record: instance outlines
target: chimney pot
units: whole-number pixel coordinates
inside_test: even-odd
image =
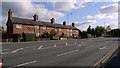
[[[34,17],[34,21],[38,21],[38,15],[36,14],[32,17]]]
[[[66,21],[65,22],[64,20],[63,25],[66,25]]]
[[[53,24],[55,23],[55,19],[53,17],[51,20],[52,25]]]
[[[73,21],[72,26],[75,27],[75,23]]]
[[[12,11],[13,10],[9,9],[8,14],[8,18],[11,18],[12,16]]]

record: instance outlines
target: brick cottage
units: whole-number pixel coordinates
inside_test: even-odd
[[[65,21],[64,20],[63,24],[59,24],[55,23],[55,19],[53,18],[52,17],[51,22],[38,21],[38,16],[36,13],[33,17],[33,20],[29,19],[18,18],[16,17],[12,17],[12,11],[13,10],[9,9],[8,14],[8,20],[6,26],[7,24],[7,33],[9,34],[13,33],[11,34],[15,34],[20,33],[20,34],[25,33],[34,33],[38,36],[41,36],[44,32],[48,32],[49,33],[52,29],[56,29],[54,30],[56,31],[58,35],[65,34],[69,36],[75,35],[79,35],[79,29],[76,28],[74,23],[72,23],[72,26],[68,25],[67,26]]]

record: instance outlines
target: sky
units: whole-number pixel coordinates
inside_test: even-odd
[[[55,23],[57,23],[62,24],[64,20],[65,21],[67,22],[67,25],[71,25],[73,21],[74,22],[76,27],[82,31],[87,29],[90,24],[94,29],[97,26],[104,26],[105,24],[105,27],[109,26],[113,29],[118,28],[118,0],[112,0],[107,2],[103,2],[99,1],[98,2],[90,0],[83,0],[79,1],[75,0],[70,0],[69,2],[65,0],[60,2],[58,1],[49,1],[51,2],[46,1],[43,2],[39,0],[40,1],[24,0],[27,2],[21,2],[20,0],[16,0],[19,2],[11,2],[7,0],[6,1],[2,2],[2,6],[0,6],[0,9],[2,9],[2,16],[0,16],[1,19],[2,17],[2,24],[5,28],[6,30],[6,24],[8,16],[8,10],[11,9],[12,9],[13,13],[13,17],[18,17],[22,18],[33,19],[33,15],[36,14],[38,14],[39,20],[42,21],[50,22],[50,19],[54,17],[55,19]],[[68,20],[67,18],[68,16]]]

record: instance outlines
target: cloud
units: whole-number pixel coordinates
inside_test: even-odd
[[[118,28],[119,24],[118,26],[118,21],[114,21],[116,22],[112,22],[109,24],[104,25],[107,26],[105,27],[109,26],[113,29],[114,29]]]
[[[118,4],[111,4],[113,5],[102,6],[100,9],[100,13],[104,14],[113,13],[118,13]]]
[[[74,22],[77,27],[79,27],[81,25],[87,24],[96,23],[96,20],[87,20],[87,21],[75,22]]]
[[[87,16],[86,16],[82,18],[91,19],[118,19],[118,4],[110,4],[112,5],[102,6],[99,11],[100,13],[94,16],[89,16],[91,15]]]
[[[34,4],[30,1],[29,0],[26,2],[3,2],[2,5],[2,10],[3,14],[2,12],[3,16],[1,17],[6,17],[7,19],[8,11],[10,8],[11,8],[13,12],[13,16],[27,18],[33,18],[33,16],[35,13],[38,14],[39,18],[39,20],[42,20],[47,21],[51,19],[53,17],[56,19],[62,18],[64,15],[63,13],[55,11],[49,10],[46,8],[45,7],[43,4]],[[3,21],[5,25],[5,21],[3,19]]]
[[[74,9],[83,8],[87,6],[85,5],[84,4],[90,1],[92,0],[86,0],[78,2],[77,0],[70,0],[59,2],[59,0],[56,1],[58,2],[53,2],[53,6],[54,10],[63,11],[71,11],[69,10]]]

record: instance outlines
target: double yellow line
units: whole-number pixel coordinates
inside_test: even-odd
[[[118,48],[118,46],[114,48],[108,53],[106,54],[108,55],[106,55],[100,60],[95,64],[94,64],[92,68],[99,66],[100,63],[105,63],[110,57]]]

